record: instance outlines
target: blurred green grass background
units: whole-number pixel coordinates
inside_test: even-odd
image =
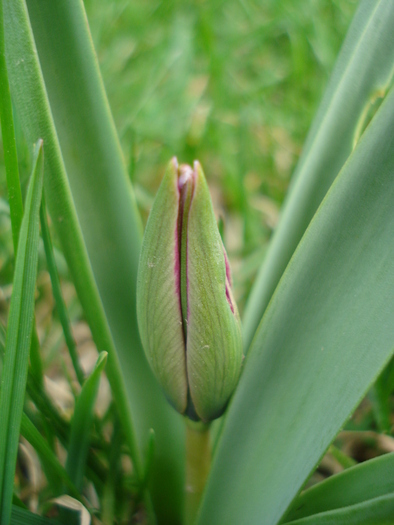
[[[225,243],[232,262],[237,297],[241,310],[257,269],[261,263],[269,236],[277,221],[278,213],[309,127],[357,4],[356,0],[200,0],[189,1],[168,0],[84,0],[110,104],[140,208],[145,219],[162,176],[165,165],[174,154],[182,162],[201,161],[209,182],[217,213],[223,218]]]
[[[84,0],[103,78],[128,168],[142,216],[146,219],[167,162],[175,154],[181,162],[201,161],[209,182],[217,215],[223,218],[225,243],[232,263],[236,295],[241,311],[256,272],[263,259],[267,242],[278,218],[278,213],[309,127],[357,4],[357,0],[193,0]],[[10,282],[12,271],[9,255],[12,251],[6,204],[3,200],[0,212],[0,278],[2,283]],[[19,152],[22,177],[26,181],[29,173],[29,158],[17,124]],[[0,193],[7,200],[2,149],[0,155]]]

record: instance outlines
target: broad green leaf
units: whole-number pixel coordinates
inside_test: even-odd
[[[59,525],[59,522],[57,520],[45,518],[26,510],[13,506],[12,509],[12,513],[10,523],[10,525]]]
[[[2,0],[0,3],[0,116],[3,146],[4,146],[4,163],[5,163],[10,216],[11,220],[14,251],[16,257],[19,236],[23,215],[23,206],[21,189],[20,185],[17,153],[14,126],[13,113],[6,62],[5,50],[3,5]],[[37,334],[35,330],[35,322],[33,322],[33,330],[30,354],[32,372],[35,376],[37,381],[41,383],[43,375],[41,359],[39,351],[39,343]]]
[[[46,93],[37,84],[40,73],[37,62],[32,63],[33,42],[26,42],[27,21],[21,0],[5,0],[5,14],[7,18],[8,55],[11,89],[20,118],[24,121],[25,133],[30,134],[39,130],[52,154],[46,157],[46,194],[49,211],[58,233],[76,287],[96,340],[98,329],[90,311],[92,307],[88,292],[89,280],[81,260],[87,264],[86,256],[78,238],[76,220],[70,208],[71,195],[65,180],[65,164],[72,194],[90,261],[117,351],[117,356],[125,381],[117,381],[112,370],[114,357],[107,344],[98,344],[99,350],[109,350],[107,373],[118,404],[120,385],[125,384],[140,451],[144,450],[150,427],[154,428],[156,437],[156,458],[152,485],[157,513],[165,520],[175,523],[180,521],[184,478],[183,467],[184,433],[182,420],[168,405],[147,364],[140,345],[136,322],[135,289],[141,237],[141,228],[106,99],[81,0],[42,2],[29,0],[27,4],[44,77]],[[51,113],[56,127],[56,136],[51,119]],[[56,142],[56,138],[60,140],[61,154]],[[50,109],[45,98],[48,93]]]
[[[245,351],[249,347],[257,327],[279,281],[305,230],[329,188],[351,152],[367,117],[368,109],[373,101],[383,95],[391,81],[394,69],[394,3],[390,0],[362,0],[347,35],[322,102],[310,131],[283,208],[281,218],[254,286],[244,314],[243,333]]]
[[[394,217],[392,205],[394,197],[394,90],[391,90],[327,195],[306,232],[281,280],[259,327],[248,355],[238,387],[230,404],[214,459],[199,522],[231,525],[242,523],[273,525],[279,521],[341,427],[389,359],[394,351],[394,324],[391,319],[394,308]]]
[[[99,356],[94,370],[84,384],[77,400],[71,426],[70,439],[66,464],[66,470],[73,482],[80,491],[82,489],[83,478],[90,440],[91,428],[93,421],[93,410],[98,390],[101,373],[105,366],[107,359],[107,352],[102,352]]]
[[[43,164],[42,141],[39,141],[36,146],[31,178],[26,199],[25,210],[20,231],[7,330],[0,397],[0,524],[7,525],[10,519],[16,460],[19,441],[19,434],[26,386],[30,347],[34,315],[34,298],[38,256],[39,230],[39,211],[42,193],[43,173]]]
[[[4,24],[3,9],[3,4],[1,0],[0,5],[0,117],[2,140],[5,152],[4,159],[8,190],[10,206],[10,215],[12,227],[14,251],[17,252],[18,239],[23,213],[22,195],[20,186],[18,164],[11,99],[5,56]]]
[[[7,60],[12,95],[22,121],[27,139],[41,135],[45,141],[46,153],[44,168],[46,191],[49,199],[51,216],[62,243],[64,252],[97,347],[108,351],[107,373],[123,424],[137,475],[138,477],[141,461],[136,442],[120,364],[116,352],[97,288],[75,210],[55,129],[45,89],[25,3],[21,0],[14,1],[4,0],[4,10]]]
[[[394,452],[365,462],[346,470],[339,474],[335,475],[305,491],[294,501],[290,513],[286,516],[285,523],[316,514],[335,509],[357,504],[367,500],[394,493]]]
[[[376,498],[351,506],[326,512],[290,522],[293,525],[394,525],[394,493]]]

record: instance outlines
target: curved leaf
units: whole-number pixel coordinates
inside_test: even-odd
[[[238,388],[230,404],[212,467],[199,522],[231,525],[240,523],[259,524],[272,525],[279,521],[332,440],[393,353],[394,327],[391,316],[394,309],[394,216],[392,209],[394,194],[394,90],[388,95],[318,210],[287,268],[272,299],[252,344]]]
[[[392,80],[394,68],[394,3],[390,0],[380,0],[376,1],[364,0],[360,5],[351,25],[320,107],[310,131],[283,208],[280,221],[274,235],[265,259],[255,283],[244,314],[243,324],[244,348],[248,349],[260,320],[287,265],[309,223],[329,188],[351,152],[358,133],[365,120],[368,107],[377,96],[382,96]]]
[[[294,521],[291,522],[292,525],[394,525],[394,494],[390,494],[382,497],[372,499],[359,504],[323,513]]]
[[[286,517],[285,523],[319,513],[356,504],[374,498],[394,492],[394,453],[390,453],[357,465],[329,478],[307,490],[296,499],[290,512]]]

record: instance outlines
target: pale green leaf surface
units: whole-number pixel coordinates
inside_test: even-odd
[[[244,313],[243,325],[244,347],[248,349],[258,325],[277,285],[294,251],[309,223],[325,195],[353,148],[355,139],[362,125],[371,101],[382,95],[391,81],[394,69],[394,3],[390,0],[364,0],[360,4],[347,35],[322,102],[308,136],[305,146],[294,175],[282,212],[280,221],[271,242],[263,264],[257,277]]]
[[[26,4],[21,0],[4,0],[4,8],[7,62],[12,95],[24,128],[27,139],[32,142],[38,135],[44,138],[46,151],[44,167],[45,175],[45,184],[51,216],[62,243],[64,253],[74,280],[77,291],[97,346],[100,350],[105,349],[109,354],[107,368],[107,373],[124,427],[137,475],[140,467],[140,458],[136,443],[121,369],[96,285],[77,218],[54,126],[29,22]]]
[[[305,491],[295,500],[290,513],[286,516],[285,523],[327,511],[356,504],[374,498],[394,492],[394,452],[374,459],[370,460],[348,469],[341,473],[333,476]]]
[[[394,217],[392,205],[394,197],[394,90],[388,95],[317,212],[295,253],[272,299],[252,344],[238,387],[230,404],[216,452],[201,511],[199,524],[231,525],[240,523],[273,525],[279,521],[341,427],[391,356],[394,348],[394,324],[391,317],[394,307]]]
[[[195,168],[197,174],[194,192],[189,213],[187,247],[188,305],[187,367],[189,386],[192,400],[197,412],[204,421],[216,418],[222,414],[232,393],[237,385],[243,360],[241,328],[236,304],[231,295],[231,289],[227,279],[224,249],[217,226],[209,190],[201,168],[198,164]]]
[[[389,494],[354,505],[326,512],[297,520],[290,523],[293,525],[394,525],[394,494]]]
[[[79,490],[82,490],[83,480],[90,441],[91,429],[93,421],[93,410],[98,391],[101,374],[105,366],[108,353],[102,352],[98,358],[94,370],[84,384],[77,400],[71,425],[70,437],[66,464],[65,468],[70,478]]]
[[[150,428],[154,428],[157,440],[156,458],[154,469],[156,473],[152,478],[158,482],[153,488],[156,498],[155,506],[158,512],[173,522],[180,519],[180,509],[183,487],[183,446],[183,427],[181,419],[168,405],[148,366],[139,341],[136,314],[136,280],[142,230],[120,149],[98,68],[82,2],[78,0],[47,2],[29,0],[27,4],[52,112],[73,198],[95,278],[111,331],[124,377],[140,452],[144,448]],[[76,261],[71,264],[73,239],[65,224],[67,213],[58,211],[58,196],[47,190],[48,208],[53,219],[62,217],[63,223],[58,230],[69,265],[76,281]],[[57,180],[56,166],[48,166],[48,179]],[[111,376],[111,354],[106,372]],[[109,350],[102,345],[98,350]]]
[[[34,298],[38,256],[39,230],[39,211],[42,193],[43,175],[43,164],[42,141],[38,141],[35,150],[32,175],[29,184],[19,238],[12,293],[8,322],[2,377],[0,403],[0,524],[6,525],[10,520],[16,460],[19,441],[19,434],[26,386],[30,347],[34,315]]]
[[[137,308],[141,339],[150,365],[169,400],[179,412],[184,413],[187,405],[187,384],[184,333],[183,335],[180,301],[176,271],[178,252],[178,240],[177,231],[179,200],[177,166],[173,159],[168,166],[159,189],[147,223],[141,253],[137,292]]]

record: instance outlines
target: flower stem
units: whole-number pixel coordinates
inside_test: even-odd
[[[186,418],[186,480],[185,525],[193,525],[195,522],[201,498],[203,492],[210,468],[211,460],[211,454],[209,424],[205,424],[201,422],[194,422]]]

